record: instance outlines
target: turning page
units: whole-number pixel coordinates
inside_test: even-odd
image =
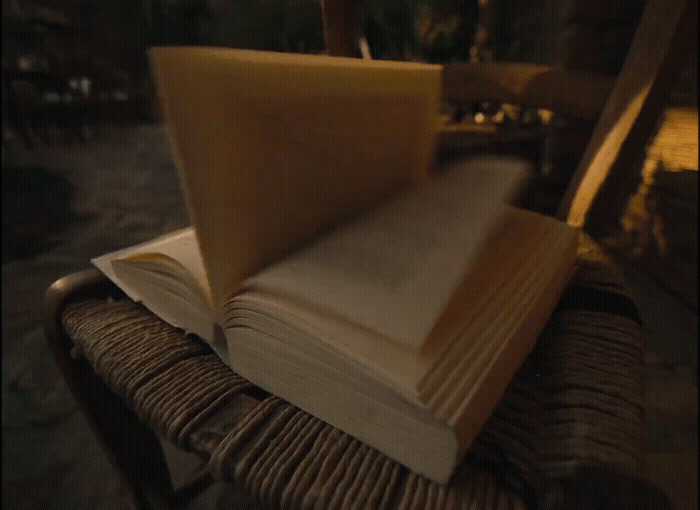
[[[171,48],[152,49],[153,67],[173,152],[179,168],[191,218],[197,234],[215,302],[219,305],[237,291],[243,279],[302,245],[322,231],[369,206],[395,190],[425,178],[432,161],[439,114],[441,67],[436,65],[214,48]]]
[[[425,186],[389,200],[375,209],[246,280],[243,288],[283,295],[287,299],[301,300],[368,328],[413,350],[419,350],[474,260],[502,220],[507,209],[507,203],[524,178],[523,167],[511,166],[487,169],[467,162],[450,170]]]

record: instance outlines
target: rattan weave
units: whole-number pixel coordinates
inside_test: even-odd
[[[266,396],[228,368],[199,340],[167,325],[132,300],[87,299],[69,305],[63,313],[63,327],[96,372],[149,426],[182,448],[195,452],[208,461],[211,473],[219,479],[234,482],[265,503],[286,508],[519,509],[540,502],[550,486],[584,465],[611,464],[632,475],[641,474],[644,440],[642,395],[643,385],[642,328],[621,277],[594,245],[582,239],[577,273],[534,350],[509,387],[500,403],[448,485],[442,486],[412,473],[373,449],[274,396]]]

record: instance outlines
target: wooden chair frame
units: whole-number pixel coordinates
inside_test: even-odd
[[[572,72],[548,66],[505,62],[445,64],[443,75],[443,100],[465,103],[487,101],[532,106],[587,119],[598,119],[591,138],[558,208],[557,217],[579,227],[591,220],[597,224],[614,221],[620,216],[628,197],[638,183],[645,146],[655,127],[679,73],[689,56],[682,51],[683,42],[693,35],[697,25],[697,2],[685,0],[649,0],[640,21],[623,67],[616,79],[602,75]],[[329,55],[359,56],[351,19],[358,0],[322,0],[324,29]]]

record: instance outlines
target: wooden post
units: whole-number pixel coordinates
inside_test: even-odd
[[[683,44],[696,28],[697,18],[697,2],[693,0],[649,0],[640,22],[627,57],[578,167],[563,198],[557,216],[575,226],[583,226],[595,197],[596,207],[608,220],[619,216],[621,212],[620,204],[629,193],[631,183],[635,181],[631,170],[640,171],[640,167],[632,163],[645,152],[645,145],[667,101],[673,84],[688,56]],[[605,180],[607,191],[596,198]],[[597,223],[606,222],[599,217]]]
[[[361,57],[359,47],[355,40],[354,25],[355,6],[356,0],[321,0],[323,16],[324,34],[326,44],[327,54],[334,56]]]

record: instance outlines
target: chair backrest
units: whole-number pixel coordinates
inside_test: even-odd
[[[646,144],[665,106],[672,87],[689,56],[682,45],[697,27],[697,0],[649,0],[638,26],[628,54],[594,130],[588,145],[560,205],[557,216],[576,226],[583,226],[595,198],[598,203],[596,222],[606,222],[620,215],[624,203],[638,181]],[[605,181],[606,190],[601,189]]]
[[[616,80],[600,75],[575,73],[547,66],[503,62],[446,64],[443,75],[443,99],[463,102],[477,100],[530,105],[584,118],[598,119],[587,147],[565,192],[556,216],[575,226],[584,226],[595,200],[596,222],[614,221],[620,215],[628,197],[637,183],[645,146],[665,106],[665,102],[678,75],[689,57],[682,45],[697,27],[697,2],[693,0],[649,0],[639,23],[628,54]],[[340,56],[360,56],[351,21],[357,0],[322,0],[324,29],[328,54]]]

